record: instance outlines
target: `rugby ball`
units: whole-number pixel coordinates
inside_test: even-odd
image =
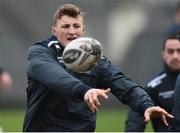
[[[102,56],[102,47],[101,43],[97,40],[93,38],[87,37],[80,37],[70,42],[65,48],[63,52],[63,58],[65,66],[69,69],[75,72],[85,72],[90,70],[96,66],[99,62]]]

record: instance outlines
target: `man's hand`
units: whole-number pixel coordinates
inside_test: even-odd
[[[93,89],[93,88],[89,90],[85,93],[84,98],[85,101],[88,105],[91,111],[94,113],[97,111],[98,111],[98,109],[101,104],[98,99],[98,96],[102,96],[103,98],[108,99],[107,93],[108,94],[110,92],[110,88],[106,89],[107,90],[99,89]]]
[[[167,121],[167,118],[173,119],[175,117],[173,116],[167,112],[163,109],[157,106],[155,107],[151,107],[147,109],[146,109],[144,114],[145,120],[143,121],[148,122],[150,121],[150,118],[154,118],[161,117],[163,122],[166,126],[170,126],[169,125]]]

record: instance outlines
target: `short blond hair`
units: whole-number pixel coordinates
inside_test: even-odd
[[[81,11],[81,10],[78,6],[71,4],[66,4],[64,5],[59,7],[55,13],[54,15],[53,22],[53,26],[55,26],[57,22],[58,19],[62,19],[60,18],[65,15],[76,18],[79,16],[81,16],[84,22],[84,20],[85,12]]]

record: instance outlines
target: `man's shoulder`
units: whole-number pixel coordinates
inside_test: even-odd
[[[162,72],[157,75],[151,80],[148,82],[147,87],[155,88],[156,87],[160,85],[161,83],[162,85],[163,78],[164,80],[167,76],[167,73],[164,71]]]
[[[58,42],[56,38],[57,37],[51,36],[47,38],[39,41],[37,41],[31,46],[37,46],[41,45],[42,46],[51,47],[52,45],[56,43],[57,45]]]
[[[46,39],[35,42],[29,49],[29,50],[36,49],[46,49],[50,48],[53,44],[57,44],[59,42],[52,36]]]

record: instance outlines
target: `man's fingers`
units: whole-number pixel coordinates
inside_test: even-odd
[[[151,116],[151,118],[154,118],[161,117],[164,124],[167,126],[169,125],[167,121],[167,118],[173,119],[174,117],[174,116],[170,114],[162,108],[158,107],[152,107],[148,108],[145,112],[144,116],[145,118],[145,122],[149,121]]]
[[[106,99],[108,99],[108,95],[106,94],[110,93],[110,88],[109,88],[105,90],[101,90],[103,91],[102,96]]]
[[[150,121],[150,114],[146,113],[144,116],[145,119],[144,120],[145,124],[146,123]]]
[[[97,110],[92,97],[91,94],[88,99],[89,101],[88,100],[89,105],[88,103],[90,109],[94,114],[96,111]]]
[[[104,93],[102,94],[103,98],[108,99],[108,96]]]
[[[144,121],[146,123],[148,123],[150,120],[149,116],[148,118],[147,116]]]
[[[94,103],[97,107],[101,105],[98,99],[96,94],[95,94],[93,95],[92,95]]]
[[[92,89],[88,90],[84,96],[84,99],[85,101],[88,105],[91,111],[94,113],[99,110],[98,109],[98,108],[101,104],[98,99],[98,96],[101,96],[105,98],[106,100],[108,98],[107,94],[110,92],[110,88],[109,88],[105,90],[101,89]]]
[[[163,109],[162,110],[162,117],[166,119],[167,116],[168,118],[173,119],[174,117],[174,116],[168,113],[168,112]]]
[[[167,123],[166,116],[164,115],[161,116],[163,123],[167,126],[169,126],[168,121]]]
[[[110,93],[111,89],[109,88],[105,90],[106,95],[107,94]]]
[[[175,118],[173,115],[169,114],[168,114],[165,116],[172,119]]]
[[[169,118],[172,119],[174,118],[174,116],[168,113],[166,110],[162,109],[162,114],[163,112],[164,116]]]
[[[167,113],[166,115],[162,115],[161,117],[163,122],[166,126],[170,126],[169,125],[167,121],[167,118],[165,117],[171,118],[169,119],[173,119],[175,117],[172,115]]]

